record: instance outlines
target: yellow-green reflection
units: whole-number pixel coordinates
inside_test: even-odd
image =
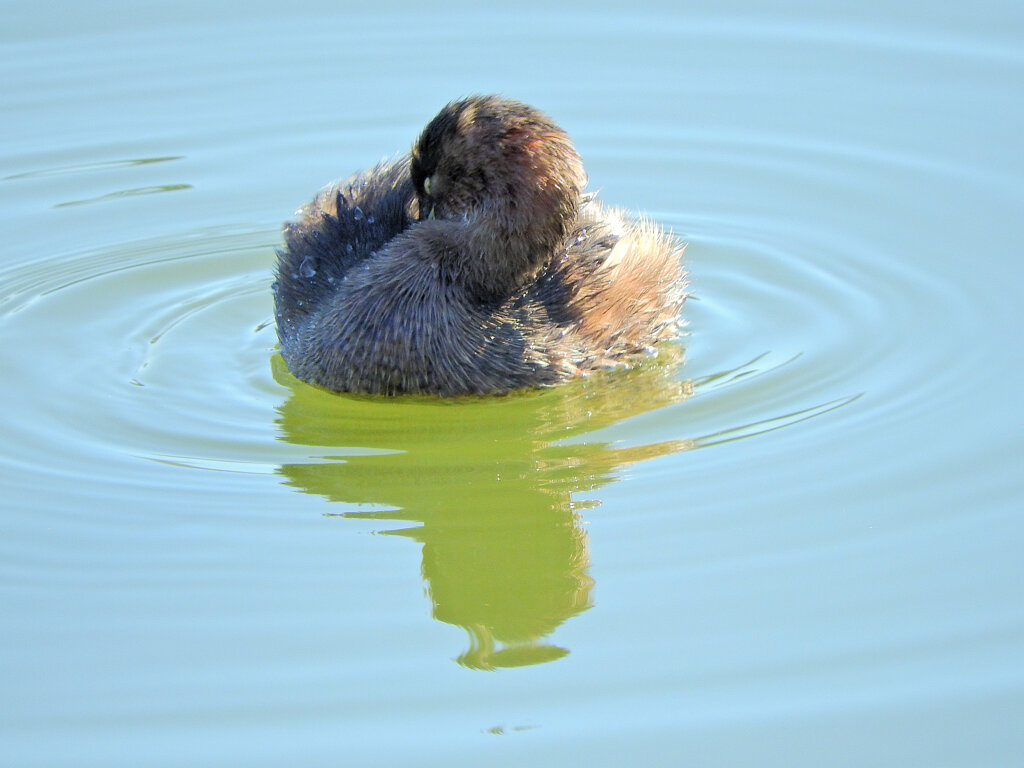
[[[428,585],[435,619],[465,628],[470,645],[457,661],[471,668],[488,669],[541,663],[562,657],[569,651],[543,642],[562,622],[592,606],[588,543],[579,512],[599,502],[576,500],[576,494],[606,485],[627,464],[690,448],[688,441],[672,441],[630,448],[614,448],[606,442],[564,441],[634,415],[678,402],[690,394],[690,384],[676,380],[680,351],[670,348],[657,359],[629,372],[610,372],[554,389],[498,397],[457,399],[356,397],[331,394],[300,383],[288,373],[279,357],[274,357],[274,377],[291,391],[278,420],[283,440],[300,445],[338,447],[339,457],[281,466],[280,471],[294,487],[338,502],[375,507],[370,510],[339,512],[340,516],[411,521],[419,526],[388,531],[423,543],[422,573]]]

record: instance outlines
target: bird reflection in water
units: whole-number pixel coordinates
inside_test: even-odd
[[[559,659],[569,651],[545,641],[558,626],[593,606],[589,548],[582,513],[601,501],[577,498],[614,481],[626,465],[691,448],[689,441],[674,440],[629,448],[584,436],[616,422],[682,401],[691,393],[690,384],[677,378],[681,349],[670,346],[635,370],[605,372],[558,388],[493,397],[446,400],[425,397],[387,398],[330,394],[296,381],[277,356],[274,360],[275,379],[290,390],[277,419],[282,440],[299,445],[338,448],[342,458],[283,465],[279,471],[296,489],[364,509],[336,513],[341,517],[415,522],[416,526],[387,531],[422,543],[422,569],[437,620],[466,629],[470,647],[458,657],[459,664],[476,669],[525,666]]]

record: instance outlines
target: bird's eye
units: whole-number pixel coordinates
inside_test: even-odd
[[[431,189],[433,178],[433,176],[429,176],[424,179],[423,186],[424,191],[426,195],[431,195]]]

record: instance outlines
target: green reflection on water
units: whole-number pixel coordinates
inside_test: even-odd
[[[53,208],[62,208],[103,202],[137,196],[193,189],[191,184],[180,183],[174,184],[155,185],[125,189],[89,198],[67,201],[55,204]]]
[[[691,442],[678,440],[633,447],[615,447],[603,441],[565,441],[635,415],[679,402],[691,393],[691,385],[676,378],[681,351],[672,347],[634,371],[604,373],[557,388],[496,397],[447,400],[411,397],[394,399],[334,395],[300,383],[287,372],[279,356],[273,362],[275,379],[290,390],[278,420],[281,440],[301,445],[343,448],[337,458],[285,465],[279,471],[293,487],[334,501],[375,507],[369,510],[340,512],[338,516],[416,522],[418,526],[387,531],[423,543],[422,575],[427,582],[435,619],[466,629],[470,645],[457,661],[475,669],[523,666],[551,661],[567,654],[568,650],[543,642],[560,624],[592,606],[588,542],[580,512],[600,502],[575,500],[575,495],[609,484],[626,465],[690,448]]]

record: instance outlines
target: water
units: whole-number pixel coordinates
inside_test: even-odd
[[[12,766],[531,764],[1004,766],[1018,764],[1024,744],[1024,607],[1021,600],[1021,311],[1023,11],[1013,2],[956,8],[911,3],[727,5],[501,11],[388,6],[356,11],[314,1],[286,13],[273,3],[183,3],[137,6],[116,1],[70,5],[56,17],[29,3],[5,3],[0,38],[0,213],[7,244],[0,262],[3,511],[0,515],[0,751]],[[645,211],[686,237],[695,298],[688,305],[689,337],[637,372],[599,375],[555,390],[456,403],[330,396],[294,381],[276,356],[269,283],[280,222],[326,182],[405,148],[444,101],[475,91],[498,91],[542,106],[571,132],[605,201]]]

